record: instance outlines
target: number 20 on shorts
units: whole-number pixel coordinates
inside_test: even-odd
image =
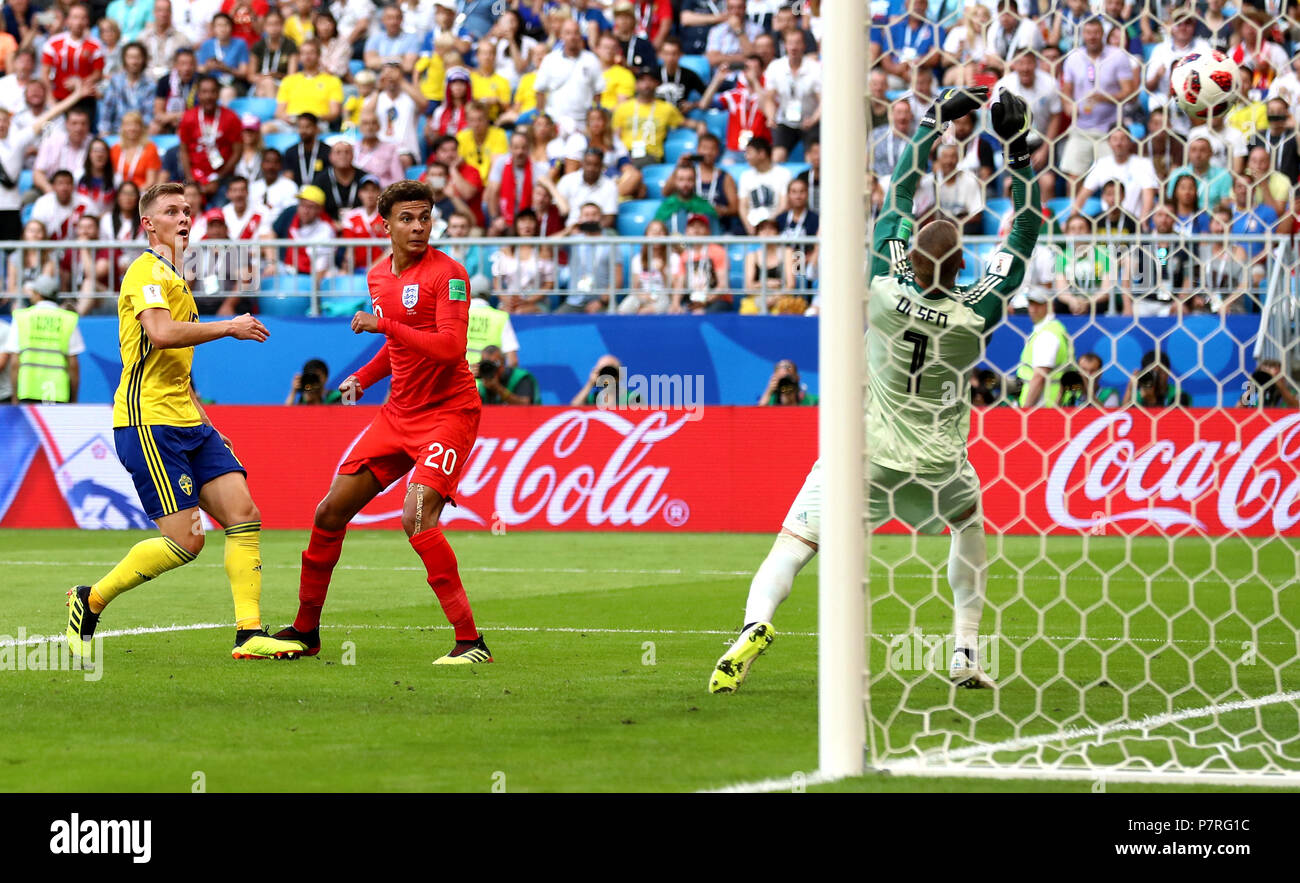
[[[427,467],[440,470],[447,475],[452,475],[456,467],[457,459],[457,453],[454,449],[445,447],[442,443],[435,442],[428,446],[430,453],[424,462]]]

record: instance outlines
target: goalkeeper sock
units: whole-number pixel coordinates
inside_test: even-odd
[[[313,526],[308,547],[302,554],[299,599],[299,609],[293,625],[294,629],[300,632],[309,632],[319,627],[321,612],[327,593],[333,570],[339,559],[347,529],[332,531]]]
[[[133,546],[124,558],[104,577],[91,587],[89,605],[93,613],[100,613],[108,603],[120,594],[175,568],[194,560],[196,556],[169,538],[161,536],[145,540]]]
[[[751,623],[759,621],[770,622],[778,606],[789,596],[795,576],[816,554],[816,550],[790,534],[782,533],[777,536],[770,551],[753,577],[747,601],[744,622]]]
[[[474,641],[479,637],[469,602],[459,575],[456,556],[439,527],[421,531],[410,537],[410,543],[425,565],[428,583],[437,597],[448,620],[454,628],[456,641]]]
[[[260,605],[262,566],[260,555],[260,521],[251,521],[229,526],[225,530],[225,570],[230,581],[234,604],[237,630],[255,630],[261,627]]]
[[[956,648],[975,650],[984,603],[987,578],[987,561],[986,538],[981,514],[952,529],[948,576],[954,599],[954,631]]]

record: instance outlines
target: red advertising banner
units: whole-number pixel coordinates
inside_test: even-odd
[[[503,406],[485,409],[478,439],[462,474],[457,507],[445,509],[443,524],[460,529],[609,530],[775,532],[816,456],[817,408],[711,407],[696,412]],[[1166,410],[1162,412],[993,408],[973,413],[970,455],[985,487],[984,504],[990,529],[1004,534],[1092,533],[1300,535],[1300,413],[1237,409]],[[0,482],[0,527],[148,527],[131,483],[113,452],[110,409],[106,406],[0,407],[0,452],[8,467]],[[336,469],[376,413],[375,407],[212,407],[207,409],[248,470],[253,493],[267,528],[306,528]],[[357,526],[398,527],[405,482],[398,481],[358,516]]]

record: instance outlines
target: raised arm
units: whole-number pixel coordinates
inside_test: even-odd
[[[906,252],[914,224],[913,205],[915,191],[925,164],[944,124],[978,109],[989,95],[987,86],[967,89],[947,88],[942,91],[934,104],[923,117],[916,132],[898,158],[881,214],[876,222],[872,251],[871,277],[893,274],[911,274],[911,264]]]

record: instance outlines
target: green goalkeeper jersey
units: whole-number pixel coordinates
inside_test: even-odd
[[[869,370],[867,424],[869,450],[873,463],[902,472],[925,474],[950,473],[966,461],[970,416],[968,379],[983,353],[985,338],[1002,317],[1004,301],[1016,291],[1024,278],[1025,264],[1036,243],[1042,221],[1037,185],[1029,181],[1026,172],[1013,170],[1012,193],[1015,215],[1007,241],[989,260],[987,272],[973,285],[923,293],[916,284],[909,255],[912,226],[912,200],[921,169],[914,157],[927,157],[938,132],[922,126],[899,158],[885,210],[877,221],[872,253],[867,342]]]

